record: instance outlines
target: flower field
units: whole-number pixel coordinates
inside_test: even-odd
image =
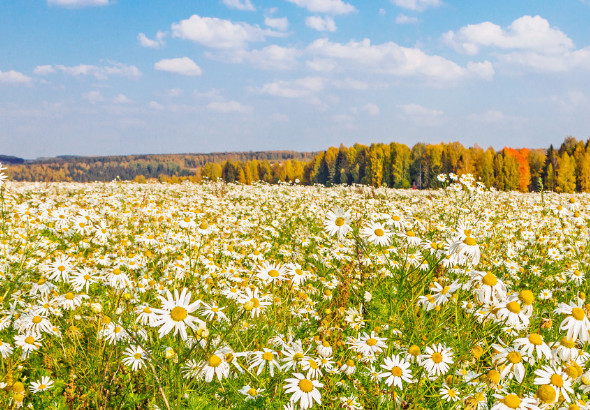
[[[249,186],[236,184],[20,183],[0,180],[1,210],[0,229],[0,408],[71,409],[308,409],[586,409],[590,385],[590,302],[587,298],[590,255],[590,194],[526,194],[489,190],[468,176],[439,176],[445,188],[425,191],[349,186],[330,187],[256,184]]]

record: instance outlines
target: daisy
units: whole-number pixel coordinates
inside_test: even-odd
[[[492,346],[498,353],[494,357],[494,362],[498,365],[504,365],[500,375],[502,379],[507,376],[510,380],[514,376],[519,383],[524,379],[526,370],[523,363],[531,361],[528,355],[516,348],[502,346],[494,343]]]
[[[387,349],[387,344],[384,342],[388,339],[376,336],[373,330],[370,335],[363,333],[363,336],[360,336],[356,339],[352,339],[348,342],[351,344],[351,348],[357,352],[363,355],[367,355],[371,354],[373,355],[381,353],[383,349]]]
[[[293,373],[294,377],[285,380],[286,383],[285,388],[286,393],[293,393],[290,399],[291,404],[299,402],[301,409],[306,409],[311,408],[316,401],[321,406],[321,394],[318,389],[323,387],[323,384],[316,380],[310,380],[300,373]]]
[[[257,389],[248,385],[246,385],[241,388],[238,392],[245,396],[245,401],[254,400],[262,396],[259,394],[261,393],[266,389]]]
[[[68,256],[58,255],[54,262],[49,264],[45,270],[50,280],[60,280],[66,283],[69,279],[69,275],[73,268],[73,264]]]
[[[253,371],[257,367],[256,374],[260,375],[267,364],[272,378],[274,376],[274,372],[275,366],[281,372],[281,367],[277,359],[277,353],[272,350],[267,348],[263,348],[263,350],[254,352],[250,355],[252,355],[248,369]]]
[[[204,377],[206,382],[211,382],[215,375],[220,382],[225,376],[225,378],[229,376],[230,366],[225,360],[225,356],[223,352],[217,351],[216,353],[211,355],[208,360],[202,363],[202,368],[201,373]]]
[[[6,359],[12,355],[13,351],[13,347],[8,343],[6,343],[0,340],[0,354],[4,360],[5,359]]]
[[[496,303],[506,297],[507,291],[505,284],[495,275],[490,272],[474,271],[471,272],[472,287],[473,286],[480,302],[483,303]]]
[[[271,303],[268,296],[261,295],[259,290],[256,288],[253,289],[248,287],[240,297],[239,302],[243,304],[243,308],[247,311],[250,311],[251,318],[258,317],[262,311],[272,304]]]
[[[38,350],[41,346],[42,337],[39,335],[30,334],[32,335],[16,335],[14,339],[16,347],[22,347],[21,361],[27,358],[32,351]]]
[[[386,246],[388,243],[393,233],[388,230],[383,224],[378,222],[375,222],[361,229],[360,234],[364,237],[370,242],[377,245]]]
[[[257,275],[265,284],[271,284],[278,283],[287,279],[286,276],[286,269],[285,267],[265,262],[261,267]]]
[[[47,376],[42,376],[41,379],[35,382],[31,382],[31,384],[29,387],[30,391],[34,394],[40,392],[51,389],[53,387],[54,381],[53,381]]]
[[[324,226],[327,233],[331,236],[336,236],[340,239],[346,236],[348,232],[352,229],[349,224],[350,220],[348,213],[342,209],[337,207],[332,211],[328,212],[324,221]]]
[[[139,346],[135,345],[130,345],[132,346],[127,347],[123,354],[125,356],[122,360],[123,364],[130,366],[132,371],[136,371],[140,369],[144,366],[145,362],[146,356],[144,349]]]
[[[88,293],[90,285],[97,282],[98,280],[95,275],[90,269],[86,268],[79,268],[74,276],[69,280],[72,286],[74,291],[79,292],[83,289],[85,289],[85,292]]]
[[[455,402],[459,400],[461,398],[460,393],[457,389],[448,386],[447,384],[443,383],[442,387],[438,390],[441,396],[441,398],[448,402]]]
[[[515,394],[510,393],[504,395],[500,394],[496,394],[493,396],[497,399],[490,410],[539,410],[541,409],[537,406],[537,402],[534,398],[522,397]]]
[[[546,365],[535,371],[536,378],[534,380],[534,385],[551,385],[556,392],[556,397],[560,397],[562,394],[567,403],[571,400],[568,394],[574,394],[571,384],[572,383],[568,375],[562,370],[549,365]]]
[[[449,365],[454,363],[452,349],[446,347],[441,343],[425,348],[425,353],[420,356],[421,363],[430,376],[445,375],[449,368]]]
[[[203,306],[199,312],[210,321],[214,320],[227,321],[229,320],[223,311],[226,307],[219,308],[218,304],[213,301],[210,305],[204,302],[202,304]]]
[[[552,359],[552,354],[551,350],[548,345],[544,342],[543,337],[537,333],[530,333],[527,337],[519,338],[514,341],[515,347],[519,350],[523,352],[528,356],[532,357],[535,352],[538,360],[544,359],[548,360]]]
[[[557,309],[555,309],[555,313],[565,314],[570,315],[562,321],[559,330],[562,331],[567,331],[567,339],[579,340],[582,342],[586,342],[590,340],[590,322],[587,317],[581,302],[577,304],[570,302],[569,304],[561,303],[559,304]]]
[[[519,330],[527,328],[529,324],[529,317],[522,309],[520,300],[516,297],[509,298],[498,306],[498,310],[496,314],[498,318],[506,322],[506,324]]]
[[[319,378],[323,376],[323,373],[318,361],[310,357],[311,358],[307,358],[301,362],[302,369],[303,371],[307,371],[307,377],[310,378]]]
[[[188,314],[197,310],[201,302],[198,300],[190,304],[191,292],[187,292],[187,288],[183,288],[179,296],[178,289],[174,289],[174,297],[169,290],[166,290],[166,297],[158,296],[162,303],[162,309],[152,309],[155,316],[152,325],[155,327],[160,326],[159,333],[160,338],[164,337],[174,329],[174,336],[179,333],[184,341],[188,338],[186,328],[187,326],[194,330],[201,325],[205,327],[203,322],[197,318]]]
[[[378,375],[380,378],[385,379],[385,385],[397,387],[401,390],[403,390],[402,380],[408,383],[413,383],[412,374],[410,367],[410,363],[398,355],[394,355],[389,358],[385,358],[384,363],[380,366],[387,371]]]

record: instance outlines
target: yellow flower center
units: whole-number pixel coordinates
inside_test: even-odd
[[[449,286],[445,286],[441,291],[440,293],[443,295],[447,294],[449,292],[450,288]]]
[[[395,377],[401,377],[402,373],[403,373],[401,368],[397,366],[396,366],[391,369],[391,374]]]
[[[38,390],[44,390],[47,386],[44,384],[42,384],[38,386]]]
[[[497,283],[497,278],[493,273],[489,272],[482,278],[482,283],[485,285],[492,287],[496,285]]]
[[[577,379],[582,373],[584,371],[580,368],[582,367],[576,366],[575,364],[565,368],[565,372],[569,377],[573,379]]]
[[[148,314],[152,313],[151,309],[148,307],[146,307],[143,309],[143,313],[147,313]]]
[[[376,345],[378,341],[377,340],[373,338],[369,338],[366,342],[367,345],[370,346],[374,346]]]
[[[222,364],[222,360],[219,356],[215,355],[212,355],[209,359],[208,361],[208,365],[215,368]]]
[[[208,224],[207,223],[203,221],[199,226],[200,229],[202,230],[206,230],[208,228]]]
[[[585,315],[583,309],[577,307],[572,309],[572,315],[576,320],[581,321],[584,319]]]
[[[575,347],[575,341],[574,341],[570,339],[566,339],[568,338],[564,336],[559,343],[563,346],[570,349]]]
[[[136,353],[132,356],[137,360],[139,360],[141,358],[141,354],[140,353]]]
[[[470,237],[466,237],[463,242],[465,245],[472,246],[476,246],[477,244],[476,240],[474,238]]]
[[[553,403],[555,400],[557,395],[555,389],[550,385],[541,385],[537,391],[537,396],[542,402],[547,403]]]
[[[273,360],[273,356],[272,352],[265,352],[262,356],[262,358],[266,361],[271,361]]]
[[[310,359],[309,362],[310,367],[314,369],[318,369],[318,365],[316,361],[312,359]]]
[[[119,268],[115,268],[113,271],[114,276],[115,275],[118,275],[122,273],[122,272]]]
[[[57,268],[60,272],[63,272],[67,269],[62,265],[61,265]]]
[[[563,387],[564,382],[562,376],[557,374],[553,374],[550,379],[550,383],[555,386],[560,388]]]
[[[298,385],[302,392],[303,391],[304,393],[308,393],[312,391],[314,387],[312,382],[310,380],[306,379],[303,379],[299,381]]]
[[[339,227],[344,225],[345,221],[345,219],[341,217],[337,217],[335,221],[335,225]]]
[[[536,333],[532,333],[534,334],[529,335],[528,339],[531,344],[536,345],[542,345],[543,343],[542,337],[538,334]]]
[[[303,359],[304,355],[302,353],[298,352],[293,355],[293,360],[297,362],[301,361]]]
[[[421,354],[421,352],[420,348],[416,345],[412,345],[408,350],[408,353],[415,357]]]
[[[260,302],[257,298],[253,298],[249,301],[253,304],[253,308],[258,308],[260,306]]]
[[[248,395],[252,396],[256,396],[257,394],[257,390],[254,388],[250,388],[247,392]]]
[[[26,337],[24,341],[26,342],[24,343],[30,344],[34,344],[35,342],[35,338],[31,337],[33,336],[29,336],[27,337]]]
[[[90,280],[91,276],[87,274],[85,274],[83,278],[84,278],[85,282],[86,281]]]
[[[188,314],[187,310],[183,307],[179,306],[175,306],[170,313],[170,316],[174,321],[179,322],[183,321],[187,318]]]
[[[441,363],[443,359],[443,358],[442,354],[436,352],[432,354],[431,359],[434,363]]]
[[[275,278],[279,276],[279,272],[278,271],[273,269],[274,270],[270,270],[268,273],[269,276]]]
[[[522,303],[526,305],[531,305],[534,301],[534,297],[533,293],[529,290],[524,290],[519,293],[519,298]]]
[[[507,358],[512,364],[520,363],[522,361],[522,357],[520,353],[515,351],[511,351],[513,352],[508,353]]]
[[[39,284],[37,285],[44,285],[42,284],[46,283],[46,278],[43,277],[39,279],[37,283]]]
[[[509,302],[506,306],[506,307],[510,312],[518,314],[519,312],[520,314],[521,308],[520,303],[516,301],[512,301],[514,302]]]
[[[385,233],[383,229],[377,228],[376,230],[375,228],[374,234],[379,237],[382,237]]]
[[[33,323],[36,324],[40,323],[42,320],[43,319],[39,316],[35,316],[32,320]]]
[[[354,367],[354,363],[353,361],[349,359],[349,360],[346,361],[346,365],[349,367]]]
[[[74,295],[72,292],[68,292],[67,294],[66,292],[65,298],[68,300],[73,300],[75,296]]]
[[[504,397],[504,404],[508,407],[512,409],[518,409],[521,403],[521,400],[517,395],[513,394],[509,394]]]

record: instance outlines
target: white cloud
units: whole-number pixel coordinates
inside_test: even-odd
[[[74,8],[82,7],[95,6],[106,6],[112,3],[108,0],[47,0],[47,4],[51,5]]]
[[[433,7],[437,7],[443,4],[441,0],[391,0],[393,4],[403,8],[418,11],[423,11],[429,8]]]
[[[159,61],[154,64],[154,67],[156,70],[165,71],[182,75],[189,76],[199,76],[203,73],[200,68],[194,61],[187,57],[181,57],[183,58],[164,59]]]
[[[102,92],[94,90],[96,91],[92,91],[82,94],[82,97],[87,100],[91,103],[93,104],[104,101],[105,99],[101,93]]]
[[[396,17],[395,22],[398,24],[408,24],[417,23],[418,21],[419,20],[415,17],[410,17],[403,14],[400,14]]]
[[[315,71],[322,72],[330,72],[336,68],[336,64],[333,60],[320,58],[316,58],[307,61],[306,64],[309,68]]]
[[[409,104],[403,104],[398,106],[404,114],[410,116],[426,116],[435,117],[443,115],[443,111],[432,109],[430,109],[418,104],[411,103]]]
[[[269,27],[273,28],[277,30],[284,31],[288,30],[289,24],[287,17],[279,18],[266,17],[264,21],[264,24]]]
[[[12,70],[4,72],[0,70],[0,84],[29,84],[32,82],[32,78],[22,73]]]
[[[270,117],[271,120],[278,122],[288,122],[289,120],[289,116],[279,113],[273,113]]]
[[[142,47],[159,49],[164,44],[163,40],[166,35],[166,33],[161,31],[157,31],[156,38],[157,39],[153,40],[149,38],[143,33],[139,33],[137,38],[139,42]]]
[[[343,80],[334,80],[333,83],[337,88],[356,90],[365,90],[369,88],[369,84],[367,82],[356,80],[351,78],[347,78]]]
[[[39,75],[44,75],[51,74],[55,72],[55,69],[50,65],[40,65],[42,66],[37,66],[33,71],[34,74]]]
[[[526,67],[539,71],[550,72],[563,72],[575,69],[590,70],[590,46],[576,50],[572,40],[564,33],[558,29],[550,26],[547,20],[539,16],[524,16],[515,20],[505,29],[491,22],[487,22],[463,27],[456,32],[450,31],[444,34],[443,38],[446,43],[460,52],[473,55],[478,53],[482,48],[487,47],[501,50],[505,53],[497,53],[498,59],[501,63]]]
[[[188,19],[172,24],[171,28],[173,37],[185,39],[198,43],[211,48],[222,49],[234,49],[245,48],[248,42],[264,41],[267,36],[283,36],[286,34],[266,29],[262,29],[257,26],[253,26],[246,23],[234,23],[228,20],[208,17],[202,17],[198,15],[193,15]]]
[[[165,109],[165,107],[161,104],[155,101],[150,101],[148,105],[148,107],[153,109],[158,110],[160,111]]]
[[[112,76],[117,76],[135,79],[140,77],[141,73],[137,67],[133,65],[127,65],[115,62],[107,66],[101,66],[82,64],[75,66],[69,66],[59,65],[51,66],[49,65],[39,66],[34,70],[38,70],[37,74],[50,74],[58,71],[71,76],[76,77],[93,76],[99,80],[105,80]]]
[[[325,81],[323,78],[317,77],[306,77],[304,78],[288,81],[281,80],[265,84],[258,90],[261,93],[279,97],[297,99],[303,99],[310,103],[317,104],[320,102],[314,94],[321,91],[324,89]]]
[[[252,4],[250,0],[222,0],[223,2],[228,8],[241,10],[244,11],[255,11],[255,7]]]
[[[306,9],[311,12],[319,13],[340,14],[347,14],[356,11],[356,9],[352,4],[345,3],[341,0],[286,0],[298,6]]]
[[[176,97],[181,96],[184,92],[182,89],[178,88],[173,88],[169,90],[168,91],[167,95],[170,97]]]
[[[129,104],[133,102],[131,99],[130,99],[125,95],[121,93],[120,93],[112,99],[112,102],[116,104]]]
[[[437,55],[429,55],[417,48],[409,48],[400,46],[393,42],[389,42],[373,46],[368,38],[358,42],[352,41],[345,44],[333,42],[327,39],[318,39],[309,45],[307,50],[312,54],[318,55],[322,58],[340,61],[339,65],[342,69],[344,61],[355,67],[366,69],[377,73],[386,74],[402,77],[419,76],[438,81],[454,81],[469,77],[477,77],[490,79],[494,72],[491,64],[487,61],[480,63],[471,63],[464,67]]]
[[[335,32],[337,29],[336,25],[332,17],[327,16],[323,18],[319,16],[308,16],[305,20],[306,25],[309,27],[319,31],[324,31]]]
[[[372,103],[369,103],[360,108],[368,114],[372,116],[376,116],[380,114],[380,109],[377,105]]]
[[[271,45],[261,49],[249,51],[245,50],[238,50],[233,52],[227,57],[230,61],[239,63],[243,62],[247,62],[255,66],[263,69],[280,70],[284,70],[293,69],[297,63],[297,59],[302,53],[300,50],[293,48]]]
[[[206,108],[211,111],[223,113],[247,113],[252,112],[252,107],[244,105],[236,101],[214,101],[207,104]]]
[[[478,24],[464,26],[456,32],[450,31],[443,35],[443,39],[451,46],[457,50],[469,54],[477,54],[482,47],[495,47],[508,50],[518,50],[539,51],[545,54],[565,51],[574,48],[573,41],[565,34],[558,29],[552,28],[547,20],[539,16],[524,16],[515,20],[505,29],[491,22],[485,22]]]

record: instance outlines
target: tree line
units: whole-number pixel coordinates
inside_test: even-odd
[[[303,184],[319,184],[328,185],[357,183],[377,187],[412,188],[423,189],[440,187],[437,177],[440,173],[471,174],[487,186],[506,191],[517,190],[523,192],[546,190],[561,192],[590,192],[590,138],[586,142],[567,136],[557,150],[552,145],[547,149],[507,148],[497,151],[490,147],[485,150],[477,145],[467,148],[458,142],[434,144],[418,143],[411,147],[400,143],[375,143],[370,145],[356,144],[352,146],[331,147],[306,162],[293,159],[272,163],[268,161],[239,161],[227,160],[220,163],[207,163],[196,170],[195,180],[220,178],[228,182],[238,182],[248,184],[259,180],[271,183],[284,182],[299,182]]]

